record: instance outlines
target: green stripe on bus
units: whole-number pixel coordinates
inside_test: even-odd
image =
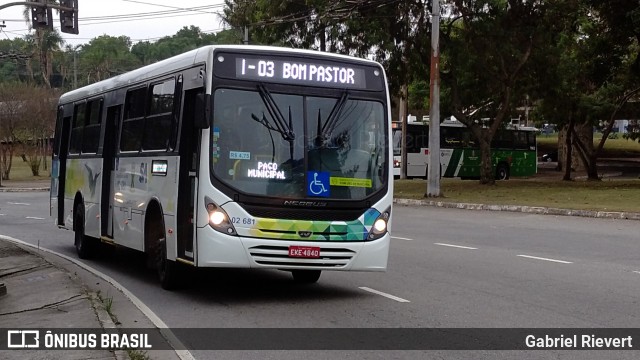
[[[460,161],[463,151],[462,149],[454,149],[450,160],[446,168],[446,170],[443,176],[446,177],[452,177],[456,176],[455,172]]]

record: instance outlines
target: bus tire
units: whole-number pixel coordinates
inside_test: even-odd
[[[496,172],[496,179],[499,180],[508,180],[510,176],[509,166],[508,165],[504,163],[500,163],[497,167]]]
[[[295,282],[303,284],[309,284],[316,283],[319,279],[321,274],[321,270],[292,270],[292,274]]]
[[[151,253],[159,281],[162,288],[166,290],[173,290],[177,288],[179,276],[178,273],[179,271],[177,262],[167,259],[167,246],[166,239],[164,235],[164,227],[161,222],[154,225],[151,224],[151,222],[147,222],[146,230],[145,232],[152,247],[151,249]]]
[[[74,243],[79,259],[88,259],[94,256],[96,252],[97,245],[98,245],[96,240],[86,235],[85,234],[84,211],[84,207],[82,203],[78,203],[75,208],[74,215]]]
[[[174,261],[167,259],[166,242],[165,238],[159,239],[158,247],[161,253],[159,258],[160,262],[158,264],[157,271],[159,280],[162,288],[166,290],[175,290],[178,286],[178,272],[179,274],[178,264]]]

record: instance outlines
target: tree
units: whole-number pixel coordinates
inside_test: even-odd
[[[0,61],[0,82],[13,82],[25,80],[28,74],[26,65],[26,61],[30,61],[30,52],[26,51],[27,47],[27,43],[22,39],[16,38],[12,40],[5,39],[0,41],[0,53],[2,56],[2,61]]]
[[[114,37],[106,35],[102,35],[93,39],[80,50],[78,58],[80,60],[78,65],[87,76],[85,85],[106,79],[113,76],[132,70],[138,67],[140,62],[130,51],[131,45],[131,41],[129,37],[125,36]]]
[[[636,98],[640,90],[638,83],[640,79],[640,52],[638,48],[640,41],[640,2],[632,0],[620,0],[613,3],[590,0],[589,2],[596,11],[596,18],[598,22],[602,23],[604,31],[598,32],[597,36],[602,37],[605,45],[600,55],[610,55],[608,64],[609,76],[598,93],[602,99],[608,103],[609,117],[601,139],[597,146],[590,152],[584,149],[589,149],[577,138],[578,149],[582,152],[581,156],[588,166],[588,179],[593,180],[599,180],[596,162],[613,127],[617,112],[631,99]]]
[[[526,68],[532,53],[544,47],[547,21],[547,7],[545,3],[534,0],[478,0],[474,1],[454,0],[451,9],[453,17],[444,24],[442,47],[442,88],[451,95],[442,101],[444,110],[448,110],[460,121],[468,127],[478,141],[481,153],[480,184],[495,184],[495,179],[490,149],[491,142],[498,129],[505,126],[516,104],[525,96],[528,80]]]
[[[549,56],[553,61],[547,63],[547,70],[554,75],[551,81],[545,81],[546,91],[541,92],[541,113],[553,122],[564,127],[559,145],[561,157],[559,165],[563,167],[565,172],[563,179],[570,180],[572,168],[576,161],[587,169],[588,180],[599,180],[596,163],[615,121],[618,110],[639,91],[637,85],[640,63],[638,56],[638,39],[640,35],[640,23],[637,19],[640,12],[640,3],[632,0],[621,0],[614,3],[586,0],[571,1],[573,9],[565,12],[572,22],[572,26],[566,28],[558,42],[553,43]],[[605,124],[602,138],[596,147],[593,146],[593,135],[592,128],[601,122]]]
[[[59,94],[56,92],[44,87],[17,82],[12,84],[6,83],[0,84],[0,138],[2,142],[0,156],[3,180],[8,180],[12,166],[12,160],[15,150],[19,146],[27,161],[34,176],[38,176],[42,162],[42,147],[52,134],[55,123],[56,102]]]
[[[28,35],[25,37],[27,41],[33,43],[39,61],[42,79],[45,85],[49,88],[51,88],[51,78],[53,66],[53,53],[60,50],[61,46],[64,42],[60,34],[57,29],[51,30],[36,28],[33,34]],[[26,6],[23,13],[25,20],[29,27],[32,30],[31,10],[30,6]]]
[[[225,30],[215,34],[209,34],[202,32],[197,26],[182,27],[175,35],[164,37],[153,43],[147,41],[139,42],[132,46],[131,53],[138,59],[141,64],[145,65],[168,58],[172,56],[210,44],[241,44],[241,36],[237,31],[231,30]]]
[[[24,111],[24,105],[22,101],[27,86],[22,83],[1,83],[0,87],[0,168],[2,171],[1,175],[2,180],[8,180],[12,166],[13,155],[18,141],[16,135],[19,130],[19,121],[21,113]]]

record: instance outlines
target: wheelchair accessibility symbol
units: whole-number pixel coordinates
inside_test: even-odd
[[[308,186],[307,196],[324,197],[330,197],[329,184],[329,172],[316,172],[312,171],[307,173]]]

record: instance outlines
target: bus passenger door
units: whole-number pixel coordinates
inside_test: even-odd
[[[60,107],[58,113],[56,124],[55,137],[54,141],[51,174],[50,203],[50,214],[55,220],[55,224],[60,225],[64,225],[64,198],[66,171],[66,164],[68,151],[70,130],[71,116],[64,116],[64,108]]]
[[[198,170],[201,130],[194,127],[195,102],[196,97],[204,92],[202,72],[198,67],[184,71],[182,114],[180,122],[179,154],[180,160],[177,207],[177,257],[190,261],[195,261],[195,207],[197,203],[197,188]]]
[[[122,105],[112,106],[107,108],[106,124],[103,149],[103,171],[102,182],[101,207],[100,211],[101,217],[101,235],[112,238],[113,236],[113,216],[114,180],[115,155],[117,143],[118,124],[122,110]]]

